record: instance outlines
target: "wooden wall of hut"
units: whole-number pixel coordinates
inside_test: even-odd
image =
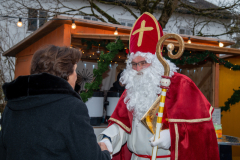
[[[213,105],[214,101],[213,92],[213,71],[212,66],[213,68],[212,61],[211,63],[210,61],[205,64],[201,65],[181,66],[180,65],[178,72],[187,76],[192,80],[201,91],[210,103]]]

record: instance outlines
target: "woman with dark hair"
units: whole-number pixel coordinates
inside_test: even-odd
[[[81,54],[78,50],[65,47],[59,47],[51,45],[43,49],[39,50],[33,55],[30,72],[30,76],[20,76],[15,80],[9,83],[3,84],[3,89],[7,103],[2,118],[2,129],[0,132],[0,160],[11,160],[15,159],[22,160],[34,159],[39,160],[48,160],[52,159],[57,160],[110,160],[110,155],[104,143],[98,143],[92,127],[90,123],[87,107],[82,101],[79,95],[74,90],[75,83],[77,79],[76,69],[77,63],[81,58]]]

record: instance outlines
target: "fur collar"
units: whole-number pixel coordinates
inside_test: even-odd
[[[5,100],[7,101],[18,98],[22,97],[38,95],[49,94],[68,94],[76,97],[80,99],[81,99],[79,95],[73,89],[67,81],[59,77],[46,73],[42,73],[40,74],[36,74],[25,76],[20,76],[12,82],[6,83],[2,86],[5,96]]]

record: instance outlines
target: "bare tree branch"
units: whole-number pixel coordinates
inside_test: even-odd
[[[101,15],[108,19],[108,21],[115,24],[119,24],[120,26],[120,23],[118,22],[112,17],[97,6],[93,1],[94,0],[88,0],[92,8],[99,12]]]

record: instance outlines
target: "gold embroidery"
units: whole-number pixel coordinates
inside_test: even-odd
[[[138,41],[137,45],[139,46],[137,47],[140,47],[142,43],[143,35],[144,31],[149,31],[153,30],[153,27],[145,27],[146,22],[144,19],[141,23],[141,27],[138,29],[134,31],[132,35],[136,35],[134,34],[139,33]]]
[[[210,117],[206,118],[198,119],[188,119],[190,120],[186,119],[168,119],[169,122],[184,122],[193,123],[197,122],[210,121],[212,117],[210,116],[212,116],[211,113],[213,109],[213,108],[211,105],[209,112]]]
[[[148,12],[144,12],[144,14],[146,14],[150,16],[153,20],[155,23],[157,31],[158,37],[158,41],[160,38],[160,31],[159,27],[158,22],[154,16]],[[130,41],[133,29],[132,29],[129,37],[129,48],[131,48],[130,45]],[[134,27],[135,25],[138,21],[140,17],[141,19],[141,15],[135,22],[132,28],[135,28]],[[131,54],[131,49],[130,52]],[[163,36],[162,34],[161,36]]]
[[[176,137],[175,144],[175,160],[178,160],[178,148],[179,136],[177,123],[174,124],[174,125]]]
[[[118,120],[113,118],[109,118],[110,121],[114,121],[115,122],[121,126],[127,131],[130,132],[131,130],[131,128],[130,128],[125,125],[120,121]]]

